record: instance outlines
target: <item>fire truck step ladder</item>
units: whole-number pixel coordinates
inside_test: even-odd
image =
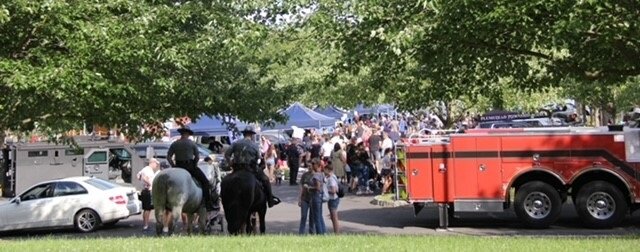
[[[406,155],[405,148],[404,144],[399,144],[395,146],[395,150],[396,149],[394,153],[396,162],[395,161],[393,166],[394,170],[393,178],[394,182],[394,193],[395,195],[394,200],[396,201],[403,200],[407,200],[406,195],[406,182],[406,177],[404,169],[406,164],[405,155]]]
[[[449,225],[449,205],[444,203],[439,203],[438,206],[438,211],[439,225],[437,229],[438,230],[447,230]]]

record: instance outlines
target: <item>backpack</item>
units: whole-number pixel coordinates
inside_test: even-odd
[[[345,186],[341,184],[338,185],[338,190],[337,194],[338,198],[343,198],[345,195]]]

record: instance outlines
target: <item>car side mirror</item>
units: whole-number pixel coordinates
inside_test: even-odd
[[[22,202],[21,201],[20,197],[18,197],[14,198],[11,202],[12,203],[16,203],[14,204],[18,205]]]

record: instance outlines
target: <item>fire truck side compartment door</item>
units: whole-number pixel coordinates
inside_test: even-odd
[[[91,176],[102,179],[108,180],[109,168],[109,149],[89,149],[85,151],[83,166],[83,176]]]
[[[477,165],[475,153],[476,149],[476,137],[459,137],[454,139],[453,138],[454,159],[454,167],[448,171],[453,172],[454,184],[454,198],[457,200],[476,199],[478,198],[477,173]]]
[[[625,143],[626,162],[640,162],[640,128],[625,128],[623,140]]]
[[[407,190],[410,200],[419,201],[433,201],[433,188],[432,173],[431,160],[428,154],[431,148],[420,146],[407,147],[407,161],[406,174],[408,182],[408,186]]]
[[[449,182],[448,177],[450,173],[449,170],[453,165],[453,159],[450,150],[447,145],[436,145],[438,146],[433,146],[431,155],[432,169],[433,198],[436,203],[445,203],[450,201],[449,188]]]
[[[484,137],[478,139],[477,144],[476,162],[477,166],[478,194],[479,198],[484,199],[498,199],[503,198],[504,194],[502,187],[502,172],[501,161],[498,154],[498,150],[500,150],[501,138],[499,137]]]

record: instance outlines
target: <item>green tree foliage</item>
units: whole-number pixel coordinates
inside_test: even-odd
[[[557,99],[554,90],[560,87],[577,99],[602,103],[597,96],[606,95],[626,104],[636,104],[638,99],[628,94],[637,90],[640,71],[640,3],[631,0],[533,1],[425,0],[413,1],[391,0],[340,1],[318,0],[281,1],[277,0],[230,1],[214,0],[99,0],[87,1],[5,0],[0,6],[0,129],[30,130],[36,127],[57,132],[79,127],[83,122],[122,127],[133,135],[141,125],[159,122],[175,116],[196,117],[201,114],[231,114],[250,121],[278,118],[277,110],[295,99],[309,104],[334,104],[350,107],[359,102],[393,102],[402,109],[417,109],[431,106],[436,102],[444,102],[449,111],[464,113],[484,106],[528,111],[544,98]],[[452,114],[447,121],[455,120],[457,116]]]
[[[41,129],[59,132],[80,126],[83,122],[124,128],[130,134],[135,134],[142,125],[160,122],[175,116],[189,116],[194,118],[201,114],[231,114],[250,121],[278,118],[276,111],[291,100],[285,87],[277,87],[275,82],[264,78],[269,61],[255,53],[267,43],[269,29],[250,21],[244,15],[246,6],[229,4],[224,1],[118,0],[72,1],[8,0],[0,4],[0,65],[0,129],[30,130],[37,126]]]
[[[486,97],[502,107],[500,98],[504,88],[500,80],[509,78],[511,87],[527,92],[571,82],[586,87],[593,85],[617,86],[630,78],[640,75],[640,27],[637,22],[640,17],[640,4],[636,1],[545,1],[541,0],[529,1],[468,1],[464,0],[442,1],[437,0],[407,1],[394,0],[372,1],[320,1],[318,10],[309,23],[323,31],[318,36],[325,46],[339,52],[341,58],[333,65],[338,73],[366,74],[359,86],[384,93],[387,98],[406,108],[419,108],[432,101],[444,101],[462,98],[474,100],[478,97]],[[330,79],[340,75],[333,74]]]
[[[640,99],[637,94],[640,94],[640,78],[637,77],[629,80],[629,81],[617,88],[614,92],[615,98],[614,100],[616,107],[623,109],[627,109],[631,108],[640,107]]]

